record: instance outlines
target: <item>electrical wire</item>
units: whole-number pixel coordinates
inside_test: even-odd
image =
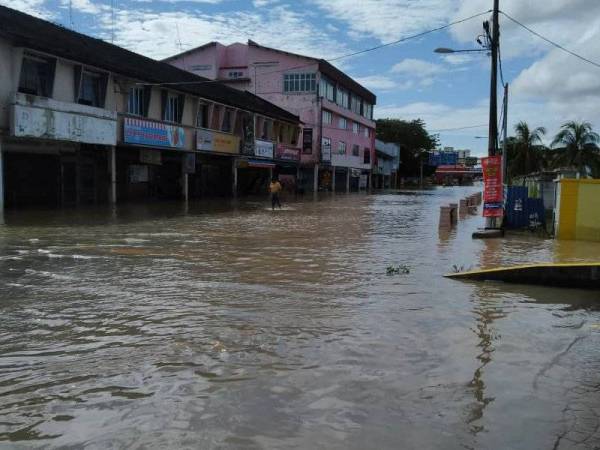
[[[575,57],[596,67],[600,68],[600,63],[596,62],[585,57],[573,51],[568,49],[562,45],[555,42],[535,31],[512,17],[506,13],[502,11],[499,12],[513,22],[528,31],[532,34],[552,45],[561,50]]]
[[[376,50],[403,42],[409,40],[415,39],[450,27],[455,25],[460,24],[478,17],[488,14],[492,12],[492,10],[489,10],[482,12],[463,19],[458,20],[433,29],[412,35],[387,43],[383,44],[367,49],[332,58],[327,60],[329,62],[335,61],[341,59],[365,53]]]
[[[342,55],[328,59],[323,59],[327,62],[331,62],[366,53],[397,44],[422,37],[428,34],[443,30],[448,28],[468,21],[484,15],[489,14],[492,10],[488,10],[447,24],[445,25],[412,35],[390,42],[366,49]],[[179,85],[202,84],[229,81],[227,80],[205,80],[201,81],[179,82],[157,83],[138,83],[141,84],[159,86]],[[261,76],[276,73],[287,72],[293,70],[313,66],[319,62],[313,61],[306,64],[271,71],[259,73]],[[317,60],[319,58],[311,58]]]
[[[456,131],[470,129],[486,127],[489,125],[487,124],[482,124],[478,125],[465,126],[461,127],[451,128],[444,129],[430,130],[430,132],[435,133],[441,132]]]

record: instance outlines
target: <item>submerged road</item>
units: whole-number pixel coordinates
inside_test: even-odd
[[[453,268],[530,262],[595,260],[600,257],[600,244],[549,241],[524,234],[501,240],[473,241],[470,236],[482,218],[470,216],[449,233],[437,231],[439,205],[457,201],[475,188],[446,188],[432,191],[369,195],[337,195],[284,203],[285,209],[272,213],[265,201],[171,204],[7,213],[0,234],[0,448],[24,448],[383,449],[595,449],[600,447],[600,293],[488,283],[464,283],[440,277]],[[408,266],[410,273],[386,275],[387,266]]]

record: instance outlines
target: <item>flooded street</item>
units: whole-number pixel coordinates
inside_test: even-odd
[[[471,215],[450,233],[438,232],[439,205],[457,201],[477,188],[446,188],[433,191],[364,195],[329,195],[284,203],[284,211],[271,212],[265,201],[251,201],[123,206],[117,208],[7,213],[0,238],[0,448],[101,448],[386,449],[600,449],[600,292],[452,281],[440,277],[453,268],[542,261],[598,260],[600,244],[547,241],[524,234],[501,240],[472,241],[471,234],[483,221]],[[410,267],[409,274],[386,275],[389,265]]]

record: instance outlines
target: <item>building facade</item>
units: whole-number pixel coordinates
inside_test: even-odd
[[[399,145],[392,143],[387,143],[376,139],[375,143],[376,155],[375,163],[373,167],[373,187],[381,189],[393,188],[397,188],[397,175],[400,164],[400,149]]]
[[[265,191],[269,178],[275,172],[285,173],[295,180],[299,171],[300,157],[299,139],[300,125],[299,118],[259,97],[205,79],[171,66],[5,7],[0,7],[0,60],[7,69],[0,72],[0,200],[8,206],[89,204],[132,200],[197,197]]]
[[[298,116],[303,124],[300,142],[303,187],[308,190],[343,190],[360,189],[370,177],[375,155],[375,123],[373,119],[373,108],[376,102],[375,95],[326,61],[262,46],[252,41],[245,44],[237,43],[227,46],[213,42],[169,58],[164,61],[177,67],[211,79],[219,80],[242,91],[248,91],[269,101]]]

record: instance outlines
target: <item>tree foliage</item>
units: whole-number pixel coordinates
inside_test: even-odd
[[[570,121],[563,124],[559,132],[555,137],[551,145],[557,149],[553,164],[558,167],[563,166],[572,167],[577,169],[579,173],[586,174],[586,167],[590,168],[593,174],[598,175],[600,167],[600,151],[598,147],[600,140],[600,136],[592,130],[592,125],[588,122],[580,122]]]
[[[377,138],[385,142],[400,144],[401,156],[400,174],[404,176],[418,176],[420,168],[420,158],[422,157],[426,163],[428,156],[424,152],[435,149],[438,144],[438,140],[436,135],[431,135],[427,132],[424,121],[420,119],[409,121],[397,119],[379,119],[376,123],[376,134]],[[426,168],[425,175],[430,174],[431,170]]]

